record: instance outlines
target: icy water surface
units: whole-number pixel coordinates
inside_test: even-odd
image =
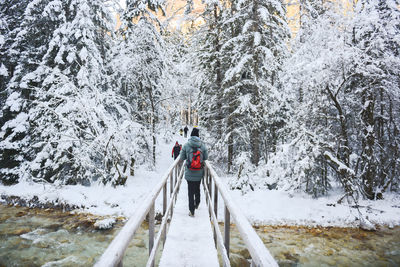
[[[258,234],[280,266],[385,266],[400,266],[400,227],[396,227],[392,229],[382,228],[377,231],[372,232],[351,228],[342,228],[334,227],[322,228],[267,226],[262,226],[260,227],[255,227]],[[248,266],[244,259],[250,257],[248,252],[245,248],[244,244],[234,226],[231,226],[231,244],[231,260],[236,259],[232,266]]]
[[[75,214],[53,210],[30,209],[26,208],[5,206],[0,203],[0,267],[8,266],[92,266],[101,255],[123,224],[119,219],[113,229],[107,230],[98,230],[94,229],[93,225],[96,220],[101,218],[89,215]],[[147,263],[148,247],[148,232],[144,223],[136,234],[128,249],[124,258],[124,266],[143,266]]]
[[[96,230],[93,226],[94,222],[101,218],[85,214],[74,214],[53,210],[30,209],[26,208],[5,206],[0,204],[0,267],[7,266],[92,266],[104,251],[123,224],[119,219],[112,230]],[[370,232],[349,228],[320,228],[259,226],[255,229],[280,266],[400,266],[400,226],[392,229],[383,228],[375,232]],[[143,224],[136,234],[125,255],[124,266],[145,266],[148,253],[148,246],[147,225]],[[234,225],[231,226],[231,243],[230,256],[232,266],[248,266],[249,254]]]

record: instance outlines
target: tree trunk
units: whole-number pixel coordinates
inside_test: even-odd
[[[217,139],[221,139],[222,137],[222,121],[223,117],[222,108],[222,100],[220,97],[217,102],[217,109],[216,124],[215,124],[217,135]],[[214,44],[216,54],[218,54],[220,50],[219,37],[219,20],[218,7],[216,3],[214,6],[214,14],[215,26],[217,29],[217,33],[215,37]],[[222,76],[221,63],[219,59],[217,57],[215,70],[216,72],[216,89],[219,91],[216,93],[220,93],[222,86]]]
[[[361,176],[363,184],[364,193],[368,199],[374,199],[374,187],[376,172],[376,168],[374,150],[375,141],[374,132],[374,107],[375,105],[373,93],[369,91],[364,92],[363,101],[363,105],[364,109],[361,114],[362,120],[364,125],[363,132],[363,136],[362,145],[363,149],[362,160],[362,171]]]
[[[258,127],[255,127],[252,131],[251,136],[252,152],[251,161],[254,165],[258,166],[259,161],[260,157],[260,139],[259,141],[260,136],[259,132]]]
[[[251,160],[252,164],[258,166],[259,161],[260,157],[260,122],[261,124],[260,118],[262,114],[260,104],[260,92],[261,88],[259,88],[258,82],[261,75],[259,72],[259,58],[258,53],[255,48],[256,48],[254,42],[252,45],[253,60],[254,78],[254,85],[252,99],[252,103],[256,108],[256,114],[253,114],[253,118],[250,118],[253,120],[251,132],[250,134],[251,138],[250,142],[251,142],[252,151]],[[258,13],[258,5],[257,1],[254,1],[253,6],[253,18],[255,23],[253,25],[253,33],[258,31],[257,27],[259,22]]]
[[[347,124],[344,112],[337,98],[337,94],[334,95],[327,85],[326,89],[338,113],[339,121],[341,130],[340,131],[340,138],[339,151],[338,155],[340,160],[348,167],[349,167],[350,161],[350,152],[348,136],[347,129]]]
[[[230,112],[228,116],[229,116],[227,122],[228,123],[227,127],[229,136],[228,139],[228,173],[230,173],[232,168],[233,162],[233,144],[234,140],[233,135],[233,125],[232,116],[232,112]],[[231,107],[229,110],[231,111]]]
[[[151,106],[151,113],[150,122],[152,138],[152,153],[153,165],[155,168],[156,162],[156,138],[155,127],[156,121],[155,112],[155,108],[154,99],[152,94],[152,90],[149,86],[149,88],[147,88],[148,93]]]

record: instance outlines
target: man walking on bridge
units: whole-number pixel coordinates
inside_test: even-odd
[[[201,180],[204,175],[204,161],[208,159],[208,151],[204,143],[200,140],[199,135],[199,128],[192,128],[191,136],[186,144],[184,145],[180,154],[180,161],[186,160],[185,175],[188,185],[189,214],[189,216],[194,216],[195,209],[197,209],[200,203],[200,186]]]

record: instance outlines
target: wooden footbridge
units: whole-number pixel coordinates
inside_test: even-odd
[[[146,267],[151,267],[155,265],[155,257],[159,247],[163,245],[162,253],[159,265],[168,267],[191,266],[208,267],[220,265],[219,256],[223,266],[230,266],[229,255],[230,231],[231,219],[235,223],[246,246],[251,256],[249,260],[251,266],[278,266],[278,265],[252,227],[230,196],[228,191],[217,175],[209,162],[205,162],[205,176],[202,183],[204,191],[199,208],[193,217],[188,217],[187,186],[180,187],[184,173],[184,169],[177,159],[170,167],[161,181],[151,192],[117,235],[97,262],[94,267],[123,266],[123,258],[126,250],[135,233],[147,216],[149,223],[149,256]],[[162,190],[163,216],[159,230],[155,237],[155,202]],[[222,199],[224,208],[224,236],[220,230],[218,224],[218,204]]]

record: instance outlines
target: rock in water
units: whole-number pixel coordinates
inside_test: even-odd
[[[102,230],[111,229],[116,222],[115,218],[106,218],[108,219],[98,220],[94,225],[95,229]]]
[[[371,231],[375,231],[376,229],[376,227],[367,219],[366,218],[362,218],[360,224],[360,228],[364,230]]]

